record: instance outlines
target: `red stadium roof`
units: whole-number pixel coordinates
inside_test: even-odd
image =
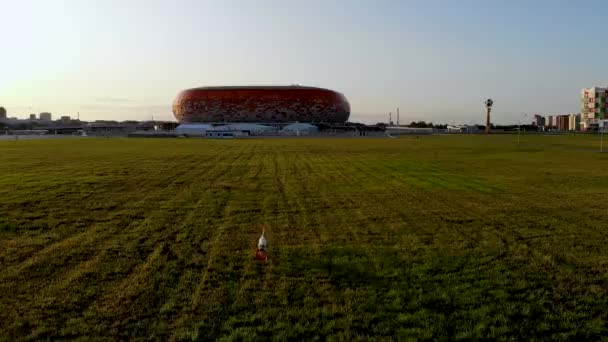
[[[321,88],[293,85],[291,86],[226,86],[193,88],[182,91],[177,97],[173,105],[174,116],[181,122],[250,122],[263,123],[278,122],[330,122],[341,123],[346,122],[350,114],[350,106],[344,95],[335,91]]]

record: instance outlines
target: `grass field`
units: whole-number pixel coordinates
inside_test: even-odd
[[[464,136],[387,139],[285,139],[245,140],[159,139],[98,139],[0,142],[0,340],[31,339],[171,339],[175,340],[252,339],[321,339],[354,340],[385,339],[597,340],[608,335],[608,155],[595,152],[600,143],[596,136],[524,136],[522,146],[514,145],[514,136]],[[256,242],[264,228],[271,246],[271,260],[266,266],[253,261]]]

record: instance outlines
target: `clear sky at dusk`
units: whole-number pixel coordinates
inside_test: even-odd
[[[401,121],[424,120],[445,123],[483,123],[484,117],[483,100],[489,96],[495,99],[494,121],[500,124],[523,119],[523,113],[578,112],[580,88],[608,84],[608,47],[605,36],[605,20],[608,16],[608,2],[604,1],[392,1],[320,0],[246,1],[64,0],[0,0],[0,106],[6,106],[11,116],[23,117],[30,112],[48,111],[75,116],[79,111],[82,119],[172,119],[171,102],[179,90],[190,87],[213,85],[262,85],[299,84],[331,88],[344,93],[352,105],[351,121],[387,121],[387,113],[401,107]]]

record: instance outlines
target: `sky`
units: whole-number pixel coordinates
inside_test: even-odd
[[[529,120],[532,113],[546,114],[580,112],[580,88],[608,84],[608,49],[605,26],[608,5],[607,1],[451,0],[367,0],[241,0],[0,0],[0,106],[6,107],[10,116],[25,118],[29,113],[52,112],[54,116],[69,115],[86,120],[104,119],[119,120],[172,120],[171,103],[180,90],[191,87],[219,85],[275,85],[298,84],[328,88],[343,92],[351,104],[351,121],[374,123],[388,121],[388,113],[400,108],[401,123],[422,120],[438,123],[464,124],[483,123],[485,119],[483,101],[490,96],[494,100],[493,122],[500,124]]]

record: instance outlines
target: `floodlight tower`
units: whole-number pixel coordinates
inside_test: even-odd
[[[489,134],[491,129],[490,126],[491,125],[490,121],[490,117],[491,109],[493,105],[493,100],[491,99],[487,99],[485,102],[487,116],[485,132],[487,134]]]

